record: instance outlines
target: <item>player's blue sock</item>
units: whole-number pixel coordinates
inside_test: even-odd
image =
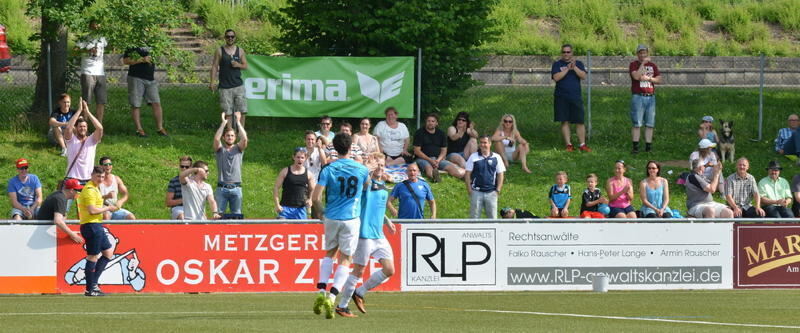
[[[87,291],[91,291],[94,284],[95,273],[96,263],[88,260],[87,259],[85,265],[84,269],[85,275],[86,289]]]
[[[100,277],[104,270],[105,270],[106,266],[110,260],[104,256],[101,256],[98,260],[96,264],[94,277],[93,278],[93,282],[95,285],[98,284],[99,280]]]

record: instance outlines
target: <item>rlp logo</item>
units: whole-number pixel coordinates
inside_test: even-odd
[[[432,240],[434,245],[432,250],[427,253],[420,253],[419,255],[434,272],[440,273],[440,277],[460,277],[462,281],[467,281],[467,266],[478,266],[489,262],[492,256],[492,252],[490,246],[483,242],[479,241],[461,241],[460,255],[461,265],[461,273],[448,273],[446,269],[446,251],[447,247],[445,237],[438,238],[437,235],[430,233],[412,233],[412,272],[417,274],[417,269],[418,247],[422,245],[417,243],[430,243],[420,239],[427,239]],[[475,253],[475,251],[482,251],[483,259],[470,261],[468,258],[471,253]],[[439,254],[439,261],[438,265],[430,259]]]

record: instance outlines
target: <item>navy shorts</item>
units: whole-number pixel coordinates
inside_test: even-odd
[[[103,226],[99,223],[88,223],[80,225],[80,232],[85,241],[87,255],[95,255],[99,254],[104,250],[111,248],[112,246],[107,236]]]
[[[559,122],[568,122],[576,124],[584,124],[584,112],[582,99],[578,99],[560,96],[554,96],[554,121]]]
[[[610,212],[607,216],[612,218],[614,217],[619,213],[621,213],[626,214],[634,211],[634,206],[630,205],[624,208],[612,207],[610,207]]]

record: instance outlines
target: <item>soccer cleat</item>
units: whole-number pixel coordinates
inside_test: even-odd
[[[589,146],[585,144],[579,147],[579,150],[585,152],[590,152],[592,151],[591,148],[587,147]]]
[[[344,317],[353,318],[358,317],[358,316],[350,312],[349,308],[345,307],[346,308],[336,307],[335,312],[340,316]]]
[[[326,298],[323,305],[325,312],[325,318],[328,319],[333,319],[334,317],[334,311],[335,305],[334,307],[334,302],[332,299]]]
[[[364,297],[356,293],[352,294],[352,299],[358,310],[362,313],[366,313],[365,304],[365,302]]]
[[[84,296],[91,297],[98,297],[105,296],[105,293],[104,293],[98,289],[94,289],[90,291],[85,291]]]
[[[316,298],[315,301],[313,308],[313,312],[318,315],[322,313],[322,308],[326,300],[325,294],[321,292],[320,292]]]
[[[568,152],[573,152],[574,150],[574,146],[571,144],[567,144],[565,150]]]

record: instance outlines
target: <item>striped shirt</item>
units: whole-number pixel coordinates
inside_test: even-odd
[[[737,172],[727,177],[725,184],[725,193],[730,194],[732,197],[735,204],[742,210],[746,210],[752,207],[751,202],[754,193],[757,193],[758,189],[757,183],[752,175],[748,173],[745,177],[740,177]]]
[[[180,181],[178,176],[176,176],[169,181],[167,189],[167,192],[172,192],[174,193],[173,198],[175,200],[181,200],[182,198],[182,193]]]
[[[793,134],[796,131],[790,128],[781,128],[779,131],[777,136],[775,140],[775,150],[776,152],[783,149],[784,145],[787,143]]]

